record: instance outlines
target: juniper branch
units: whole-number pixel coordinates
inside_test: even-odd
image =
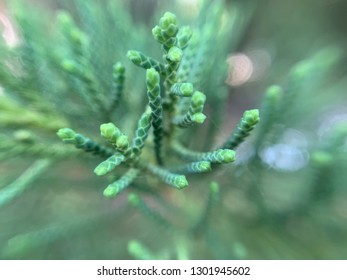
[[[128,136],[124,134],[120,131],[118,127],[117,127],[112,123],[105,123],[100,126],[100,130],[101,136],[103,136],[109,143],[113,145],[113,147],[123,155],[126,159],[130,158],[132,154],[132,150],[129,145]]]
[[[177,83],[173,84],[170,90],[171,93],[177,96],[184,97],[191,97],[193,93],[193,85],[190,83]]]
[[[132,151],[134,155],[135,158],[139,157],[144,146],[144,142],[145,142],[148,136],[148,132],[152,124],[152,115],[149,113],[145,112],[141,117],[138,123],[138,126],[136,132],[135,137],[133,140],[132,147]]]
[[[22,194],[27,188],[31,186],[32,182],[39,176],[46,171],[47,168],[51,165],[52,161],[48,159],[39,159],[32,165],[14,181],[10,184],[0,190],[0,208],[8,204],[14,199]]]
[[[141,67],[145,69],[149,69],[153,68],[162,75],[165,75],[166,71],[164,64],[161,63],[156,60],[145,55],[141,52],[133,50],[129,50],[131,51],[128,51],[127,56],[134,64]]]
[[[233,150],[227,149],[219,149],[214,151],[208,152],[198,152],[187,149],[177,142],[174,142],[171,147],[172,147],[173,151],[181,158],[186,160],[197,161],[208,161],[212,163],[229,163],[234,161],[235,159],[235,153]]]
[[[171,168],[169,168],[170,172],[175,172],[181,174],[185,174],[202,173],[207,172],[211,170],[211,162],[207,161],[196,161],[198,162],[194,162],[176,166]]]
[[[191,99],[191,102],[188,111],[185,115],[181,116],[177,116],[173,119],[173,123],[178,126],[184,128],[191,126],[194,123],[203,123],[206,118],[206,116],[202,113],[205,101],[206,101],[206,97],[202,92],[196,91],[193,95]]]
[[[76,148],[84,150],[85,152],[89,152],[102,157],[108,157],[112,155],[113,151],[109,148],[99,144],[81,134],[76,133],[76,132],[69,128],[62,128],[56,133],[63,142],[68,144],[72,144],[76,146]]]
[[[222,148],[227,149],[235,149],[241,144],[254,128],[259,121],[259,110],[255,109],[256,110],[249,110],[245,111],[236,129],[222,146]]]
[[[149,105],[152,111],[152,121],[154,137],[156,159],[159,165],[162,165],[163,163],[161,152],[162,148],[163,128],[163,115],[162,102],[160,94],[159,73],[155,69],[151,68],[151,69],[147,70],[146,74],[147,94],[149,101]]]
[[[107,186],[107,187],[104,191],[104,196],[109,198],[114,197],[116,196],[133,182],[139,174],[140,170],[138,169],[131,168],[119,179]]]
[[[94,173],[99,176],[102,176],[110,172],[125,160],[125,156],[117,152],[115,154],[111,156],[107,159],[99,164],[94,170]]]
[[[146,164],[142,162],[141,165],[142,167],[162,180],[162,181],[171,186],[178,189],[182,189],[188,186],[188,182],[185,176],[184,175],[172,173],[167,170],[151,164],[147,163]]]
[[[119,102],[120,99],[123,94],[124,87],[125,73],[125,67],[119,62],[113,66],[112,84],[110,100],[110,104],[109,111],[111,112],[118,106]]]

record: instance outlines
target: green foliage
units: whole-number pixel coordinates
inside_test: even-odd
[[[152,31],[155,39],[162,45],[163,55],[165,61],[163,65],[138,51],[129,51],[126,56],[136,65],[146,69],[146,82],[148,102],[150,113],[145,112],[141,117],[131,147],[129,141],[129,137],[112,123],[105,123],[100,126],[101,135],[114,147],[116,153],[97,166],[94,171],[98,176],[108,174],[119,165],[124,164],[130,168],[128,172],[105,189],[104,196],[113,197],[132,183],[141,171],[155,175],[165,183],[178,189],[188,187],[188,181],[184,175],[172,173],[172,169],[185,174],[206,172],[211,170],[211,163],[228,163],[234,161],[235,157],[234,151],[226,149],[194,155],[189,158],[190,153],[182,149],[183,153],[182,158],[195,161],[171,168],[159,167],[164,165],[163,156],[163,150],[177,149],[179,144],[173,145],[179,142],[178,135],[171,123],[182,128],[188,127],[195,123],[203,123],[206,117],[202,112],[207,98],[200,90],[193,93],[193,85],[189,83],[175,83],[179,80],[176,73],[183,55],[183,50],[178,47],[179,43],[178,35],[179,29],[175,15],[171,13],[165,13],[157,25]],[[81,148],[88,152],[100,146],[69,129],[59,129],[58,136],[66,143],[75,144],[76,148]],[[239,144],[250,132],[258,121],[257,109],[252,111],[246,111],[236,134],[236,140],[229,140]],[[145,142],[151,125],[153,129],[153,135],[154,153],[158,166],[149,162],[145,156],[140,155],[141,150],[146,147]],[[187,111],[184,115],[175,115],[177,103],[177,97],[183,98],[190,97],[190,104]],[[188,44],[188,32],[185,28],[180,34],[181,42],[186,48]],[[160,76],[164,76],[164,92],[161,94]],[[168,126],[168,130],[164,132],[164,121]],[[65,67],[69,73],[72,67]],[[121,68],[120,73],[124,74],[125,70]],[[116,78],[123,81],[124,77]],[[169,146],[163,147],[163,142]],[[164,116],[170,119],[165,121]],[[161,96],[165,96],[165,102]],[[233,145],[228,143],[228,147]]]
[[[99,176],[102,176],[108,173],[114,169],[116,167],[123,161],[125,160],[125,156],[119,153],[115,153],[115,154],[111,156],[107,159],[101,163],[94,169],[94,173]]]
[[[76,146],[76,148],[84,150],[84,151],[99,155],[103,157],[105,156],[109,156],[112,154],[111,150],[107,147],[98,144],[82,135],[77,133],[71,129],[67,128],[63,128],[58,131],[57,134],[63,141],[64,142],[68,144],[72,144]]]
[[[109,197],[113,197],[117,195],[124,189],[129,186],[130,183],[135,179],[139,172],[139,170],[135,169],[130,169],[119,179],[108,186],[104,191],[104,196]]]
[[[177,116],[173,119],[173,123],[178,126],[181,127],[188,127],[192,125],[194,123],[199,123],[199,124],[203,123],[206,118],[206,116],[202,113],[205,101],[206,101],[206,97],[205,96],[202,92],[197,91],[192,95],[190,105],[188,111],[185,115],[181,116]]]
[[[319,140],[312,132],[319,124],[320,108],[345,88],[344,77],[330,75],[329,71],[343,56],[339,48],[332,46],[320,48],[303,61],[298,62],[289,70],[286,61],[272,62],[275,70],[271,77],[246,87],[250,92],[265,92],[261,101],[248,100],[225,83],[227,74],[237,70],[238,65],[225,65],[228,54],[241,50],[246,29],[255,7],[254,1],[236,1],[230,5],[223,0],[203,1],[196,7],[197,15],[185,15],[179,7],[175,13],[152,9],[147,21],[158,23],[153,28],[131,16],[130,10],[136,1],[51,0],[63,10],[33,10],[29,1],[6,1],[20,39],[16,46],[8,46],[5,41],[0,43],[0,149],[1,169],[0,208],[8,210],[12,218],[17,208],[30,213],[30,206],[45,204],[47,214],[23,222],[10,221],[9,229],[0,235],[0,258],[132,258],[143,259],[166,258],[170,259],[203,258],[229,259],[256,258],[302,258],[307,256],[297,244],[291,249],[292,225],[303,230],[307,220],[314,225],[324,213],[339,212],[327,203],[345,195],[342,186],[346,177],[343,171],[346,166],[346,126],[333,124]],[[306,136],[307,146],[288,136],[294,130]],[[330,97],[317,97],[322,90],[330,91]],[[257,60],[250,55],[256,77]],[[72,245],[71,254],[58,251]],[[274,81],[279,84],[264,89],[263,84],[271,85]],[[233,111],[227,110],[235,104],[241,105]],[[309,257],[326,256],[313,253]],[[102,192],[96,187],[107,186]],[[308,251],[317,252],[313,245]],[[285,70],[276,68],[286,64]],[[300,154],[292,161],[291,155]]]
[[[163,116],[162,99],[160,95],[159,74],[154,68],[146,70],[146,73],[147,95],[149,100],[149,105],[152,111],[152,119],[154,139],[155,149],[155,153],[158,164],[162,165],[163,163],[162,156],[161,147],[163,135]]]
[[[134,140],[133,139],[132,149],[135,157],[139,156],[143,147],[144,147],[144,143],[148,136],[148,132],[151,126],[152,120],[152,116],[150,113],[144,112],[139,121]]]
[[[127,56],[134,64],[143,68],[146,69],[154,68],[157,72],[161,73],[165,73],[165,66],[161,63],[152,58],[148,57],[142,53],[138,51],[128,51]]]
[[[225,144],[224,143],[223,148],[234,149],[241,144],[254,128],[255,126],[259,121],[259,111],[257,110],[247,110],[249,111],[245,111],[243,116],[235,131],[232,134]]]
[[[139,242],[135,240],[133,240],[129,242],[128,246],[128,250],[131,255],[136,259],[141,260],[149,260],[156,259],[150,251]]]
[[[10,184],[8,186],[4,187],[0,190],[0,207],[10,203],[14,199],[19,196],[25,191],[27,187],[30,187],[30,183],[35,180],[36,177],[40,175],[47,169],[50,164],[50,160],[45,159],[38,160],[18,178]]]

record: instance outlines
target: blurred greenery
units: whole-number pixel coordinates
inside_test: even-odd
[[[250,137],[236,149],[237,162],[216,168],[210,173],[189,175],[189,187],[179,190],[165,187],[150,175],[143,174],[125,191],[114,199],[102,197],[103,187],[119,177],[99,178],[92,172],[100,161],[95,157],[81,154],[71,147],[60,143],[55,133],[60,127],[76,127],[94,139],[98,139],[98,129],[105,116],[95,114],[81,96],[73,95],[81,84],[57,66],[65,57],[76,58],[74,50],[66,51],[66,37],[55,30],[57,10],[67,9],[78,25],[89,37],[89,48],[86,56],[103,91],[107,93],[112,81],[110,73],[114,63],[119,60],[125,65],[127,96],[111,117],[127,133],[132,134],[145,103],[145,71],[126,61],[127,50],[140,50],[152,57],[160,58],[161,53],[151,34],[151,29],[166,10],[175,13],[180,23],[189,24],[197,30],[202,29],[206,20],[201,14],[207,13],[200,1],[187,0],[173,1],[102,1],[100,6],[89,1],[34,1],[26,0],[27,10],[16,9],[20,1],[8,1],[0,6],[0,21],[4,35],[11,21],[20,37],[20,50],[6,46],[6,37],[1,45],[0,101],[0,258],[5,259],[187,259],[347,259],[347,141],[347,74],[345,1],[311,0],[277,1],[233,0],[225,1],[224,28],[230,32],[221,39],[202,41],[203,62],[201,78],[193,83],[207,95],[206,125],[191,128],[190,134],[183,135],[185,147],[197,150],[219,148],[238,124],[245,110],[260,108],[260,123]],[[281,91],[271,94],[271,85],[281,85]],[[19,65],[28,70],[28,75],[18,72]],[[121,8],[106,10],[107,5]],[[10,69],[15,75],[7,75]]]

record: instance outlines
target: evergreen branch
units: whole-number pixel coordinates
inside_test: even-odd
[[[87,35],[83,33],[77,26],[72,18],[69,13],[63,11],[58,13],[57,17],[57,21],[58,27],[66,38],[71,47],[75,57],[81,60],[81,62],[85,62],[86,56],[86,51],[88,43]]]
[[[233,150],[227,149],[219,149],[214,151],[208,152],[198,152],[187,149],[177,142],[176,142],[172,144],[172,148],[175,153],[181,158],[186,160],[197,161],[208,161],[212,163],[229,163],[234,161],[235,159],[235,153]]]
[[[73,76],[78,80],[82,82],[86,89],[86,92],[83,92],[83,90],[79,91],[80,95],[84,98],[86,102],[91,108],[95,112],[100,113],[104,112],[104,101],[99,91],[99,87],[96,79],[89,68],[78,64],[74,60],[65,59],[61,65],[64,70],[68,73]]]
[[[206,172],[211,171],[211,162],[207,161],[197,161],[199,162],[194,162],[175,167],[169,168],[170,172],[175,172],[181,174],[185,174],[202,173]]]
[[[138,123],[138,126],[136,132],[135,137],[133,140],[132,147],[132,151],[134,155],[135,159],[136,158],[141,154],[141,150],[142,150],[144,146],[144,142],[145,142],[148,136],[148,132],[152,124],[152,115],[149,113],[145,112],[141,117]]]
[[[163,129],[163,113],[162,102],[160,94],[159,73],[155,69],[151,68],[151,69],[147,70],[146,74],[147,94],[149,101],[149,105],[152,111],[152,121],[154,137],[156,159],[159,165],[163,164],[161,152],[162,147]]]
[[[13,99],[6,95],[0,95],[0,122],[2,126],[7,127],[15,127],[22,126],[38,128],[42,130],[55,131],[61,127],[67,125],[67,121],[63,117],[51,112],[47,114],[32,110],[27,110],[25,106],[20,104]],[[30,94],[35,94],[34,92]]]
[[[200,88],[204,82],[210,80],[204,77],[209,73],[218,72],[216,69],[217,65],[214,63],[216,59],[216,50],[219,47],[215,43],[219,38],[221,22],[221,16],[223,12],[223,8],[219,1],[214,1],[209,8],[208,16],[202,21],[204,21],[203,25],[195,32],[190,41],[188,46],[185,51],[185,55],[182,60],[178,75],[180,83],[188,81],[194,84],[195,87]]]
[[[132,151],[130,147],[129,148],[129,143],[128,136],[124,134],[112,123],[105,123],[100,126],[100,130],[101,134],[109,143],[113,145],[114,148],[122,154],[123,154],[126,159],[130,158],[132,153]]]
[[[141,165],[144,169],[148,170],[151,173],[155,175],[162,180],[162,181],[171,186],[178,189],[182,189],[188,186],[188,182],[185,176],[183,175],[172,173],[167,170],[151,164],[147,163],[146,164],[142,162]]]
[[[125,69],[123,65],[119,62],[113,66],[112,84],[110,100],[110,104],[109,111],[112,112],[117,106],[121,97],[123,94],[124,87],[125,73]]]
[[[39,159],[32,165],[14,181],[10,184],[0,190],[0,208],[6,205],[11,202],[16,198],[20,196],[31,184],[36,178],[46,171],[47,168],[51,165],[52,161],[48,159]]]
[[[195,91],[191,99],[190,105],[188,111],[185,115],[181,116],[177,116],[173,119],[173,123],[178,126],[184,128],[191,126],[194,123],[203,123],[206,118],[206,116],[202,113],[204,105],[206,100],[206,96],[202,93],[198,91]]]
[[[18,257],[39,247],[49,243],[53,242],[58,239],[65,237],[70,229],[71,228],[66,228],[54,225],[55,226],[49,226],[39,230],[17,235],[13,237],[8,241],[7,245],[2,251],[2,253],[5,257],[10,258]]]
[[[177,72],[178,80],[180,82],[187,82],[189,79],[189,74],[193,67],[195,56],[195,52],[197,48],[197,41],[198,35],[196,34],[192,37],[190,41],[191,41],[189,45],[185,50]],[[197,85],[193,83],[195,86]]]
[[[182,97],[191,97],[193,93],[193,85],[190,83],[177,83],[173,84],[170,90],[171,93],[177,96]]]
[[[141,67],[145,69],[149,69],[153,68],[162,75],[165,75],[166,71],[165,66],[161,63],[154,59],[145,55],[141,52],[133,50],[131,50],[127,52],[127,57],[136,65]]]
[[[177,36],[178,43],[177,44],[179,48],[183,50],[187,47],[192,36],[192,32],[189,26],[184,26],[179,29]]]
[[[152,29],[152,33],[154,37],[158,42],[162,44],[164,51],[168,51],[171,47],[175,46],[177,42],[176,35],[178,33],[178,29],[177,20],[175,15],[169,12],[166,12],[160,20],[159,23],[159,27],[158,25],[156,26]]]
[[[241,144],[254,128],[259,121],[259,110],[255,109],[253,110],[249,110],[245,111],[236,129],[222,146],[222,148],[227,149],[235,149]]]
[[[104,98],[100,91],[100,87],[97,79],[93,73],[92,65],[89,60],[89,47],[88,36],[78,28],[69,14],[65,12],[60,12],[57,17],[58,24],[71,47],[74,56],[73,60],[69,59],[65,59],[61,65],[63,69],[82,83],[86,89],[86,93],[79,89],[79,94],[85,99],[86,103],[90,106],[93,111],[99,115],[104,115],[106,110]]]
[[[164,84],[167,90],[167,92],[169,92],[173,84],[177,83],[177,71],[178,67],[183,55],[183,53],[181,49],[175,46],[174,46],[169,49],[169,50],[166,56],[165,57],[167,62],[166,67],[166,73],[165,77]]]
[[[107,186],[103,193],[105,197],[111,198],[116,196],[127,187],[135,180],[138,175],[140,171],[139,169],[132,169],[134,168],[130,169],[119,179]]]
[[[53,144],[48,146],[46,143],[35,142],[31,142],[27,143],[23,142],[22,143],[14,142],[8,143],[8,139],[4,139],[0,136],[0,159],[4,159],[19,155],[23,156],[27,155],[29,156],[33,156],[45,158],[65,158],[72,157],[76,155],[77,149],[75,153],[59,144]]]
[[[107,159],[99,164],[94,170],[94,173],[99,176],[102,176],[110,172],[116,167],[120,164],[125,160],[125,157],[121,154],[117,152],[115,154],[111,156]]]
[[[100,132],[102,137],[103,137],[111,144],[115,146],[117,146],[117,142],[118,138],[122,135],[121,131],[112,123],[105,123],[107,124],[102,124],[100,127]]]
[[[88,138],[82,135],[77,133],[71,129],[69,128],[61,128],[57,133],[58,137],[65,143],[70,144],[72,144],[76,146],[76,148],[84,150],[85,152],[89,152],[102,157],[108,157],[112,155],[113,151],[109,148],[99,144]]]

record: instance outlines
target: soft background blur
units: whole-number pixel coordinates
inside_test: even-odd
[[[254,155],[252,145],[247,142],[239,148],[238,158],[235,165],[218,169],[212,175],[192,176],[190,187],[181,192],[168,188],[156,195],[145,197],[148,204],[179,227],[184,228],[189,221],[198,219],[207,197],[206,183],[215,179],[221,186],[221,195],[219,203],[215,205],[209,220],[209,228],[204,235],[188,235],[183,238],[173,236],[127,204],[127,195],[122,195],[112,202],[101,196],[104,183],[91,172],[95,166],[95,159],[88,157],[81,160],[74,158],[60,161],[38,178],[30,189],[10,204],[0,208],[0,248],[3,252],[2,258],[47,259],[130,259],[135,257],[128,250],[129,241],[138,240],[157,258],[226,259],[347,259],[347,253],[347,155],[346,131],[347,117],[346,19],[347,1],[308,0],[278,1],[274,0],[256,1],[244,1],[249,7],[249,18],[244,19],[247,23],[236,41],[231,40],[229,54],[225,57],[229,70],[225,81],[228,85],[228,101],[221,110],[225,110],[223,125],[215,134],[215,145],[222,142],[237,123],[244,110],[261,107],[264,92],[269,85],[278,84],[289,87],[290,74],[302,61],[315,60],[309,76],[299,88],[281,116],[272,127],[271,140],[259,150],[256,161],[247,165],[247,160]],[[145,23],[150,29],[164,11],[169,10],[176,13],[179,21],[192,22],[198,11],[198,1],[179,0],[175,1],[134,1],[129,6],[134,21]],[[33,160],[15,157],[0,160],[0,189],[7,185],[29,166]],[[46,234],[54,236],[41,243],[36,240],[32,248],[24,246],[17,252],[9,251],[9,240],[13,242],[15,236],[32,232],[41,238]],[[63,6],[54,1],[32,1],[31,5],[34,10],[39,6],[52,14]],[[1,3],[1,24],[3,36],[10,32],[5,9],[5,3]],[[231,8],[237,1],[227,1]],[[151,178],[144,177],[143,181],[151,183]]]

